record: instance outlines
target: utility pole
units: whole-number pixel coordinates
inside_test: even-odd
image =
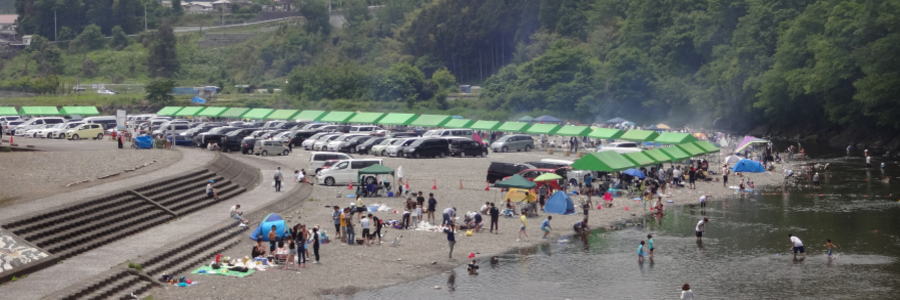
[[[54,8],[54,41],[58,40],[57,25],[57,12]]]

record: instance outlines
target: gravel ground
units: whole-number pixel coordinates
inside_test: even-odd
[[[15,142],[21,145],[34,145],[37,151],[29,152],[0,152],[0,181],[3,186],[0,190],[0,206],[15,204],[56,194],[90,187],[97,184],[114,181],[151,172],[165,167],[179,161],[181,153],[177,151],[153,150],[118,150],[114,142],[86,140],[80,141],[48,140],[17,137]],[[97,178],[116,173],[122,174],[103,179]],[[134,171],[120,173],[138,167],[142,167]],[[82,180],[90,181],[67,186]]]
[[[466,256],[472,251],[481,259],[510,251],[525,251],[529,248],[549,241],[541,239],[540,222],[542,217],[528,219],[528,238],[517,242],[518,220],[500,217],[500,234],[477,233],[470,237],[458,232],[453,258],[448,260],[448,247],[445,234],[437,232],[386,229],[383,245],[367,246],[352,246],[338,242],[322,245],[321,250],[322,264],[310,264],[306,267],[287,270],[272,269],[241,279],[230,277],[190,275],[198,284],[189,288],[170,288],[153,292],[156,298],[167,299],[282,298],[299,299],[318,298],[330,295],[350,295],[360,290],[373,289],[417,279],[446,270],[468,261]],[[408,159],[386,158],[384,164],[395,169],[402,164],[406,178],[411,179],[411,190],[435,194],[438,204],[438,212],[449,206],[455,206],[459,215],[476,210],[486,201],[492,201],[502,205],[499,190],[484,191],[486,170],[491,161],[520,162],[543,158],[574,159],[560,154],[552,155],[542,152],[524,153],[492,153],[486,158]],[[352,199],[335,197],[338,193],[348,194],[347,186],[329,187],[316,185],[312,195],[301,208],[282,215],[293,223],[302,222],[308,225],[319,225],[334,239],[334,229],[331,220],[331,205],[346,206]],[[619,197],[614,200],[614,208],[591,209],[590,224],[592,228],[610,227],[634,218],[642,212],[640,202]],[[697,190],[677,189],[664,199],[675,201],[665,206],[695,204],[700,194],[711,194],[714,202],[736,194],[733,190],[722,187],[721,183],[697,183]],[[552,222],[553,229],[549,242],[572,234],[572,225],[583,218],[580,213],[572,215],[554,215]],[[309,156],[307,152],[300,150],[287,157],[265,157],[293,168],[305,167]],[[254,243],[247,238],[239,246],[226,251],[225,256],[238,257],[248,256]],[[759,186],[779,183],[781,179],[778,171],[752,176]],[[393,208],[402,208],[402,198],[365,198],[365,204],[384,203]],[[380,212],[375,215],[385,220],[400,219],[400,214],[392,212]],[[392,246],[390,242],[403,235],[398,247]],[[357,220],[356,230],[358,238],[360,230]],[[435,181],[438,189],[430,190]],[[463,179],[463,189],[458,185]]]

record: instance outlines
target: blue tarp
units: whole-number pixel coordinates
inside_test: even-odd
[[[268,237],[272,226],[276,226],[276,232],[278,239],[281,239],[288,234],[287,228],[283,219],[281,216],[275,213],[269,213],[263,220],[250,234],[250,238],[255,241],[259,241],[258,237],[261,237],[261,241],[269,241]]]
[[[575,210],[573,202],[569,196],[565,192],[561,191],[556,191],[550,198],[547,202],[544,207],[544,212],[548,213],[559,214],[573,214]]]
[[[742,172],[759,173],[767,171],[760,162],[748,159],[742,159],[733,166],[732,171],[735,172]]]
[[[637,169],[632,168],[624,171],[623,172],[624,174],[636,177],[641,179],[645,178],[645,174],[639,170]]]
[[[134,138],[134,142],[135,146],[139,149],[152,149],[153,147],[153,140],[151,136],[147,135],[142,135]]]

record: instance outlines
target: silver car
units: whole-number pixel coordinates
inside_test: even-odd
[[[512,134],[510,135],[505,135],[499,138],[491,144],[491,149],[495,152],[526,151],[534,150],[534,141],[532,137],[528,135],[516,134]]]

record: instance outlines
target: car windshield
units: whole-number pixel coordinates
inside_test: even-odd
[[[408,139],[404,141],[401,145],[402,146],[407,146],[417,141],[417,139]]]

